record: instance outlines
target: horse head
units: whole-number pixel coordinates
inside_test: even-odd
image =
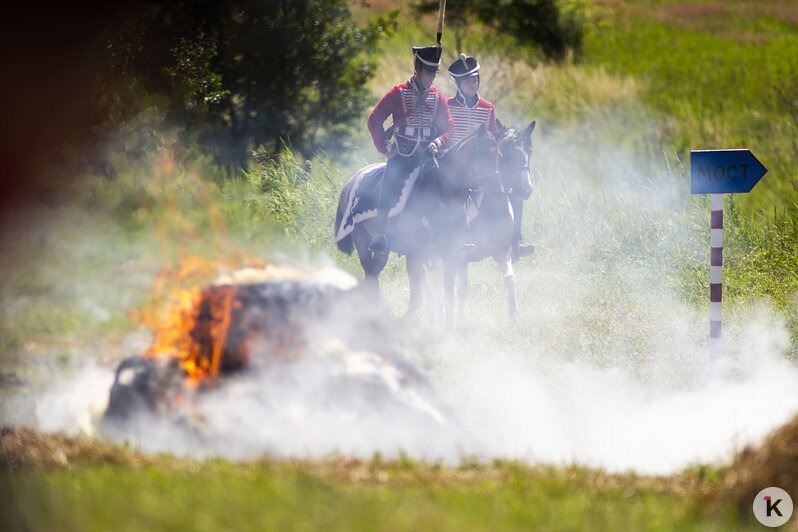
[[[474,150],[470,163],[468,174],[470,182],[475,184],[484,186],[500,183],[499,165],[500,157],[500,150],[495,136],[488,131],[484,125],[481,125],[475,133],[473,138]]]
[[[516,194],[525,199],[531,195],[532,189],[530,174],[529,163],[533,150],[531,135],[537,122],[533,121],[525,128],[506,127],[497,119],[498,130],[497,135],[497,143],[500,153],[499,170],[505,189],[510,193]]]
[[[441,166],[448,188],[464,192],[470,187],[477,185],[483,186],[498,180],[499,151],[496,137],[482,125],[478,130],[447,150],[441,159]]]

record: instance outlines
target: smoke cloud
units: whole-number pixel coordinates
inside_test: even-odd
[[[740,351],[729,354],[747,372],[743,375],[721,377],[708,375],[677,385],[663,385],[671,376],[667,361],[659,361],[645,380],[619,367],[604,368],[576,359],[568,361],[529,357],[527,353],[498,352],[485,345],[461,357],[456,349],[447,357],[432,364],[433,382],[472,433],[478,434],[489,451],[486,458],[511,458],[533,463],[580,464],[612,471],[633,471],[652,474],[667,474],[695,464],[722,464],[745,446],[760,442],[768,432],[788,421],[798,410],[798,371],[777,354],[786,346],[784,329],[771,323],[753,322],[738,338]],[[692,352],[694,366],[707,365],[706,348]]]
[[[729,364],[713,375],[697,369],[687,381],[674,381],[669,361],[657,359],[645,378],[621,367],[600,367],[575,355],[569,360],[539,352],[512,352],[493,347],[488,339],[453,336],[439,341],[412,360],[425,374],[429,382],[409,382],[399,369],[373,353],[348,351],[333,344],[323,357],[231,378],[216,390],[195,395],[192,409],[198,415],[183,423],[144,414],[126,429],[122,439],[143,451],[202,457],[218,455],[248,460],[266,454],[279,457],[320,458],[336,453],[366,459],[377,453],[392,459],[403,453],[412,457],[455,464],[465,457],[515,459],[530,463],[579,464],[611,470],[665,475],[695,464],[723,464],[746,445],[755,444],[798,412],[798,371],[778,354],[787,346],[788,334],[776,316],[760,307],[750,322],[726,342],[738,346],[726,353]],[[35,403],[36,426],[45,431],[97,434],[99,418],[107,403],[112,374],[93,365],[65,376],[59,385],[41,394]],[[677,363],[706,368],[706,349],[696,349]]]
[[[723,464],[746,445],[755,444],[798,412],[798,369],[783,358],[791,340],[780,315],[765,301],[749,307],[735,306],[724,322],[724,359],[710,371],[708,365],[709,306],[688,305],[678,267],[705,265],[708,280],[709,227],[700,226],[700,202],[689,198],[688,184],[670,159],[635,159],[619,148],[596,142],[583,151],[574,147],[588,134],[594,139],[601,126],[589,124],[579,131],[550,133],[536,129],[535,192],[527,203],[525,235],[537,246],[537,254],[516,264],[521,319],[516,327],[507,327],[504,286],[495,264],[472,265],[472,287],[464,319],[455,333],[443,334],[443,324],[421,317],[389,339],[414,370],[405,372],[405,363],[331,343],[311,361],[232,377],[217,389],[193,397],[196,414],[187,425],[150,417],[139,418],[121,438],[146,452],[167,451],[183,456],[223,455],[240,460],[260,456],[323,457],[335,452],[367,459],[377,452],[389,458],[401,455],[456,464],[465,457],[515,459],[530,463],[581,464],[608,470],[666,474],[696,464]],[[42,430],[103,435],[98,419],[107,404],[114,364],[107,359],[62,371],[46,390],[25,390],[34,406],[27,418],[4,409],[4,422],[33,424]],[[383,287],[392,305],[404,285],[388,278]],[[373,313],[375,308],[364,304],[350,312]],[[22,399],[12,396],[6,407]]]

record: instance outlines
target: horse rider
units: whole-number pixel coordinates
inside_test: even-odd
[[[383,254],[388,252],[389,246],[384,233],[389,212],[400,198],[404,184],[411,172],[421,165],[424,152],[435,154],[449,146],[453,128],[453,123],[446,100],[442,93],[432,85],[440,65],[441,46],[413,47],[414,73],[406,83],[396,86],[383,97],[368,117],[368,127],[377,150],[388,158],[378,200],[378,231],[369,244],[369,251]],[[390,115],[394,120],[387,132],[382,125]]]
[[[452,139],[453,145],[473,133],[484,123],[488,131],[495,134],[498,130],[494,105],[480,97],[478,93],[480,78],[479,74],[480,66],[476,58],[461,53],[459,58],[449,66],[448,71],[457,86],[457,94],[447,101],[454,124],[454,133]],[[521,223],[523,208],[523,201],[529,196],[521,197],[517,191],[512,191],[509,195],[515,218],[515,223],[512,241],[514,260],[530,255],[534,252],[534,246],[524,243],[521,233]]]

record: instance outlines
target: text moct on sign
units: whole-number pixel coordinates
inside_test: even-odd
[[[764,167],[748,149],[735,149],[733,150],[691,150],[691,193],[698,194],[748,193],[767,171]]]

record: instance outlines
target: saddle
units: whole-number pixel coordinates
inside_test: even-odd
[[[387,186],[383,184],[386,167],[386,163],[379,163],[362,168],[354,177],[354,182],[348,197],[343,211],[341,224],[336,234],[336,243],[347,237],[353,231],[356,224],[377,217],[380,192],[381,187]],[[437,166],[433,160],[425,158],[420,165],[411,169],[404,179],[387,185],[393,189],[388,196],[396,198],[388,212],[388,219],[392,218],[402,213],[413,190],[423,180],[423,176],[431,175],[429,165],[434,165],[437,172]]]

